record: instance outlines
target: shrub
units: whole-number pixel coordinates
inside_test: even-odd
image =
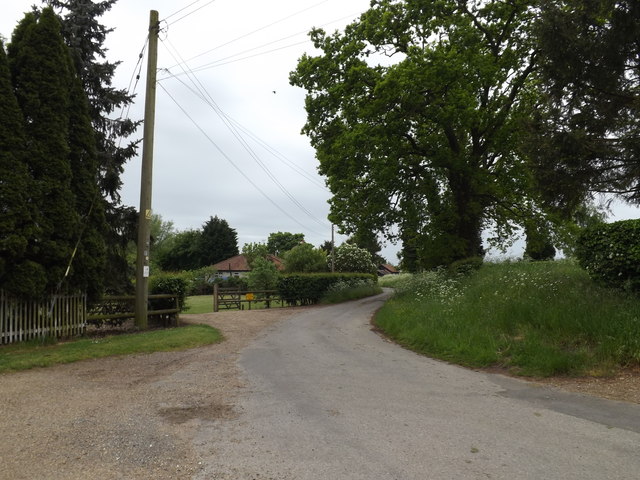
[[[189,296],[196,295],[204,295],[212,293],[216,270],[212,267],[203,267],[203,268],[195,270],[189,272],[189,284],[187,293]]]
[[[372,256],[370,252],[355,245],[345,243],[334,250],[335,270],[339,272],[348,272],[371,273],[376,272],[376,267],[372,260]]]
[[[149,280],[149,294],[175,294],[178,298],[178,308],[182,309],[184,305],[190,282],[190,275],[187,271],[182,273],[161,273],[151,276]],[[152,301],[152,310],[160,310],[173,308],[174,305],[170,299],[157,299]]]
[[[640,220],[625,220],[608,224],[600,224],[585,229],[578,238],[575,254],[581,267],[585,269],[593,279],[609,287],[620,288],[633,291],[640,291]]]
[[[331,304],[354,300],[370,296],[376,295],[382,292],[381,288],[373,278],[352,278],[338,281],[329,287],[327,291],[321,300],[321,303]]]
[[[368,274],[338,273],[323,273],[321,274],[292,274],[282,275],[278,282],[278,287],[279,295],[288,303],[292,305],[309,305],[318,303],[332,285],[340,281],[347,281],[367,279],[373,282],[377,282],[375,275]]]
[[[448,268],[449,272],[453,275],[468,275],[478,270],[482,267],[483,263],[483,257],[470,257],[464,259],[458,260],[452,263]]]
[[[248,274],[248,287],[253,290],[271,290],[276,288],[278,280],[278,272],[273,262],[260,257],[254,259],[252,271]]]
[[[327,265],[327,257],[325,252],[321,249],[314,248],[311,244],[303,243],[286,252],[284,256],[284,261],[286,272],[291,273],[298,272],[303,273],[324,272],[328,270]]]

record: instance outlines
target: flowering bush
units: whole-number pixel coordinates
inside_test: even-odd
[[[372,259],[371,253],[364,249],[360,248],[355,245],[345,243],[335,249],[334,256],[335,265],[334,266],[336,271],[341,272],[375,273],[376,267]],[[327,261],[331,262],[330,257]]]

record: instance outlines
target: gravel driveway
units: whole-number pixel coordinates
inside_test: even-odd
[[[186,351],[84,361],[78,363],[11,374],[0,374],[0,479],[131,479],[290,478],[284,477],[216,475],[211,468],[222,463],[229,447],[226,430],[245,422],[241,396],[246,378],[237,365],[238,353],[250,344],[257,345],[264,341],[265,328],[272,335],[285,320],[297,314],[332,307],[319,307],[236,312],[183,316],[188,321],[210,324],[220,329],[226,340],[219,344]],[[328,418],[338,418],[342,411],[338,407],[325,409]],[[628,378],[638,392],[638,377],[633,375]],[[590,391],[582,382],[575,382],[582,391]]]
[[[93,360],[43,369],[0,375],[0,480],[83,479],[190,479],[203,468],[192,440],[200,425],[234,417],[234,400],[242,385],[236,365],[237,353],[265,328],[300,311],[295,308],[242,312],[223,312],[213,315],[185,315],[188,321],[211,324],[220,329],[225,337],[223,343],[182,352],[172,352]]]

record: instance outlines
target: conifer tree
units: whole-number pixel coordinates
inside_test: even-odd
[[[45,267],[47,275],[47,290],[54,291],[63,278],[79,231],[79,220],[71,187],[72,177],[68,137],[69,127],[70,92],[69,87],[72,81],[68,51],[60,33],[60,25],[51,8],[45,8],[37,20],[33,13],[27,14],[14,33],[9,50],[10,67],[16,96],[25,120],[25,131],[28,144],[28,162],[33,181],[31,201],[35,209],[33,221],[38,228],[31,237],[27,250],[27,257]]]
[[[81,228],[77,241],[77,246],[72,263],[71,275],[69,282],[74,288],[88,293],[90,299],[102,295],[105,267],[105,236],[107,228],[104,212],[104,205],[97,182],[98,174],[97,154],[94,133],[88,111],[88,102],[79,77],[75,75],[70,94],[71,107],[69,131],[70,163],[72,171],[72,187],[75,197],[75,208],[81,219]]]
[[[14,294],[32,296],[38,295],[44,289],[45,277],[44,269],[39,264],[30,261],[26,258],[28,239],[32,236],[34,228],[32,213],[29,208],[31,183],[26,164],[26,148],[23,119],[11,82],[9,69],[3,43],[0,39],[0,210],[2,214],[0,218],[0,288]]]
[[[98,165],[98,182],[102,195],[103,208],[108,222],[108,229],[105,237],[108,261],[105,288],[111,292],[126,291],[130,286],[130,268],[126,260],[126,251],[129,244],[136,236],[137,213],[134,208],[122,206],[119,191],[122,185],[121,176],[125,163],[136,154],[138,141],[131,141],[122,146],[119,139],[130,137],[141,122],[119,117],[119,113],[133,102],[133,97],[125,90],[112,87],[112,79],[119,62],[106,62],[106,50],[103,45],[107,36],[112,30],[101,24],[98,19],[111,9],[117,0],[94,1],[90,0],[42,0],[58,12],[64,39],[70,50],[75,68],[82,80],[83,86],[89,100],[89,112],[96,142]]]

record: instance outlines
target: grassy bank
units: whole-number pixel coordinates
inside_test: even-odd
[[[432,272],[405,278],[397,283],[397,295],[377,314],[376,323],[388,335],[407,347],[434,357],[472,367],[504,366],[519,374],[532,376],[569,375],[606,375],[623,366],[640,364],[640,298],[602,288],[594,284],[584,272],[570,261],[557,262],[485,264],[479,271],[465,279],[452,279],[441,273]]]
[[[191,326],[132,334],[124,334],[99,338],[88,338],[63,343],[43,344],[39,341],[35,341],[13,345],[4,346],[0,348],[0,372],[24,370],[36,367],[45,367],[57,364],[69,363],[85,359],[163,351],[183,350],[214,343],[221,341],[222,337],[219,331],[206,325]]]

